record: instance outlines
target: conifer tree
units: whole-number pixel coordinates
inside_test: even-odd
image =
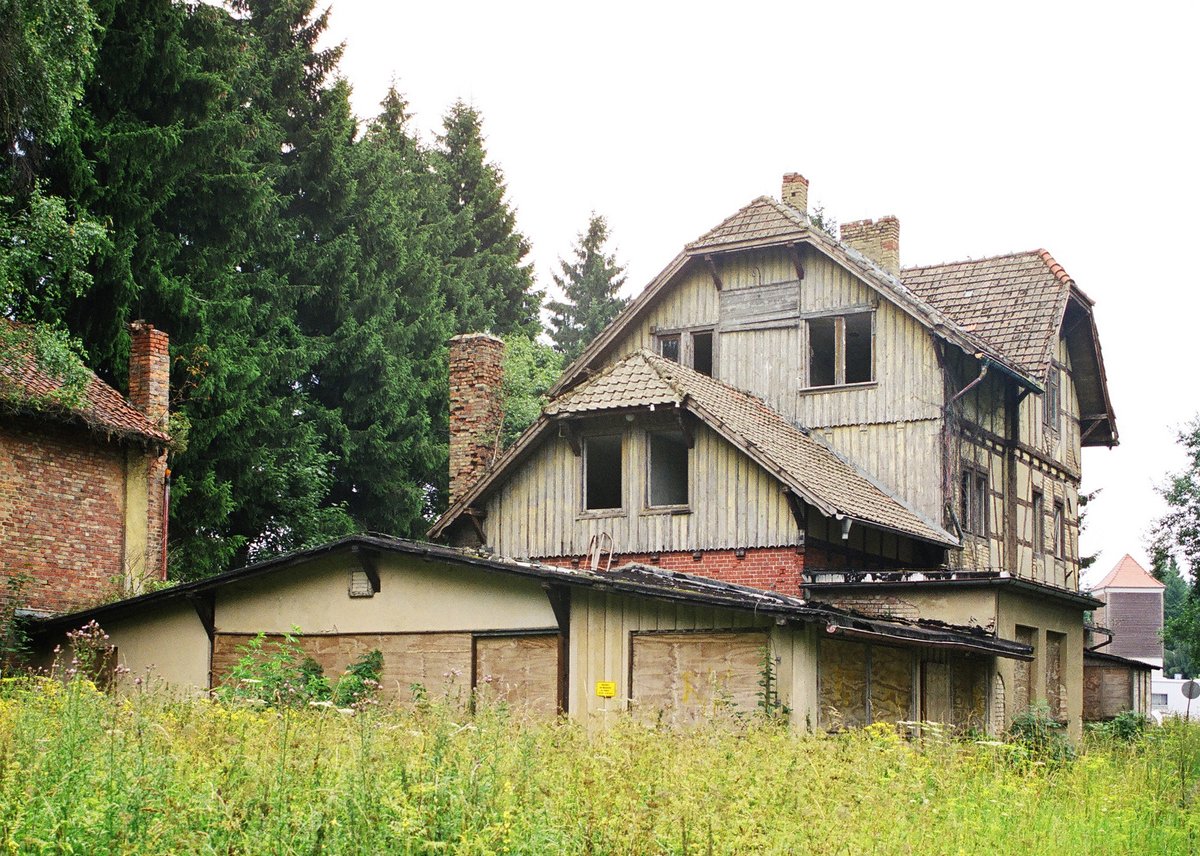
[[[447,308],[455,317],[455,332],[489,331],[502,335],[519,331],[534,337],[541,331],[538,316],[542,295],[534,289],[532,272],[525,259],[530,249],[528,241],[516,228],[515,215],[505,198],[506,190],[501,170],[487,161],[480,113],[460,100],[451,107],[443,121],[444,133],[439,136],[434,166],[445,191],[453,241],[450,264],[450,277],[446,284]]]
[[[625,282],[624,267],[616,262],[615,254],[605,254],[605,248],[610,236],[605,218],[592,212],[585,231],[579,235],[570,260],[559,259],[561,273],[553,275],[554,282],[565,296],[565,301],[549,301],[551,337],[568,362],[574,359],[609,323],[626,306],[627,300],[617,295]]]

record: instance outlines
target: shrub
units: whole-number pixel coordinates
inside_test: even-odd
[[[1132,743],[1140,740],[1151,723],[1150,719],[1144,715],[1134,711],[1130,710],[1121,713],[1106,722],[1098,723],[1092,729],[1095,734],[1114,741],[1124,743]]]
[[[375,703],[379,692],[383,666],[383,653],[377,649],[364,654],[350,665],[340,678],[333,693],[333,703],[340,708],[361,707],[366,704]]]
[[[1071,760],[1074,756],[1074,751],[1065,734],[1061,723],[1053,717],[1046,702],[1038,702],[1015,716],[1008,732],[1009,740],[1024,747],[1037,759],[1059,761]]]

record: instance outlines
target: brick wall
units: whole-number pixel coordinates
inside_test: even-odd
[[[635,562],[746,586],[799,596],[805,557],[801,548],[791,547],[774,548],[747,548],[740,558],[735,550],[685,551],[642,554],[622,553],[613,556],[613,566]],[[539,560],[546,563],[564,567],[587,566],[587,557],[552,557]]]
[[[493,462],[503,421],[502,394],[504,343],[492,335],[475,333],[456,336],[450,340],[449,353],[449,446],[450,502],[454,501],[468,491]]]
[[[0,576],[26,573],[33,579],[22,600],[29,608],[55,612],[68,611],[91,603],[115,591],[112,579],[124,576],[125,449],[116,443],[105,442],[77,428],[6,416],[0,431]]]
[[[860,252],[884,269],[894,274],[898,274],[900,269],[899,248],[899,225],[897,217],[880,217],[878,221],[864,220],[840,224],[840,240]]]

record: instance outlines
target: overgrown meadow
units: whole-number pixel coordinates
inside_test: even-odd
[[[116,696],[100,692],[88,680],[5,678],[0,689],[0,840],[9,853],[457,853],[863,853],[1186,854],[1200,847],[1200,729],[1174,724],[1126,743],[1094,733],[1074,760],[1046,761],[1017,744],[949,740],[935,734],[910,742],[883,725],[840,736],[800,737],[777,725],[753,721],[677,734],[616,717],[607,731],[589,736],[578,723],[523,721],[500,706],[482,707],[471,716],[451,704],[426,701],[400,709],[369,705],[352,713],[323,705],[297,710],[179,698],[142,686]]]

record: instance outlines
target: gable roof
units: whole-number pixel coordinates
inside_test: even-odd
[[[1001,256],[903,269],[903,282],[930,304],[956,321],[962,327],[981,336],[1027,374],[1044,382],[1056,336],[1063,318],[1073,281],[1045,249]]]
[[[553,396],[575,384],[633,322],[646,311],[690,261],[704,261],[721,254],[766,247],[810,246],[850,272],[934,333],[968,353],[980,355],[1021,382],[1040,391],[1040,384],[984,338],[961,326],[958,322],[929,303],[900,278],[882,268],[871,259],[812,225],[806,214],[767,195],[757,198],[692,242],[655,278],[565,370],[561,378],[549,392]]]
[[[472,505],[485,497],[515,464],[523,458],[548,430],[552,420],[601,412],[664,406],[684,408],[778,479],[789,490],[828,517],[845,518],[942,546],[958,546],[956,538],[896,497],[808,431],[795,427],[759,398],[643,349],[622,359],[574,389],[549,402],[537,424],[497,462],[496,466],[455,504],[429,530],[435,538]]]
[[[1165,585],[1150,575],[1131,555],[1126,554],[1108,574],[1099,582],[1092,587],[1091,591],[1097,591],[1109,588],[1142,588],[1152,590],[1165,589]]]
[[[883,638],[907,645],[974,651],[1023,660],[1032,660],[1032,647],[993,636],[979,629],[930,620],[878,619],[826,604],[812,603],[797,597],[640,564],[630,564],[602,572],[487,557],[465,550],[366,532],[263,561],[191,583],[185,583],[75,613],[33,619],[29,629],[35,637],[45,638],[78,628],[89,621],[103,622],[136,616],[142,611],[177,602],[192,602],[201,593],[214,591],[230,584],[283,572],[320,557],[342,552],[363,557],[384,553],[406,555],[540,581],[545,586],[557,585],[592,588],[665,600],[747,611],[781,620],[823,624],[829,633],[850,637]]]
[[[61,382],[38,364],[26,338],[19,335],[0,343],[0,407],[60,422],[82,424],[96,434],[165,445],[171,441],[169,435],[160,429],[145,415],[128,403],[120,393],[89,370],[87,382],[79,402],[68,406],[57,403],[52,397],[62,386]],[[20,330],[21,326],[10,321],[0,319],[11,330]]]

